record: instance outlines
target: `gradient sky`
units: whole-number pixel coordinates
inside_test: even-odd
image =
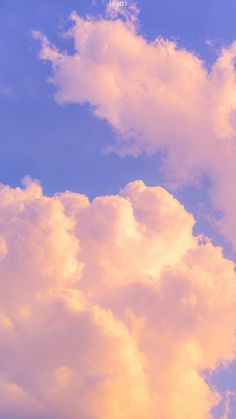
[[[52,76],[52,67],[50,62],[39,59],[41,45],[39,41],[33,38],[32,31],[36,30],[46,35],[52,44],[56,45],[59,50],[74,54],[74,48],[71,40],[62,39],[60,33],[72,26],[69,16],[75,10],[80,17],[93,16],[104,16],[106,3],[102,1],[91,2],[87,0],[0,0],[0,7],[0,140],[0,182],[11,187],[21,186],[22,179],[27,175],[40,181],[46,195],[51,196],[56,193],[67,190],[85,194],[91,199],[97,196],[118,194],[120,189],[130,182],[140,179],[148,186],[160,185],[167,188],[194,216],[196,220],[195,233],[202,233],[210,237],[214,244],[222,246],[227,257],[236,261],[236,251],[229,239],[218,231],[207,212],[216,216],[219,210],[210,203],[209,192],[210,180],[206,177],[203,183],[173,189],[163,174],[160,154],[120,157],[114,152],[105,151],[111,144],[115,144],[117,134],[108,120],[99,118],[93,113],[89,104],[58,104],[54,97],[56,89],[47,79]],[[158,36],[174,41],[179,46],[191,52],[203,61],[206,68],[210,69],[220,53],[221,48],[228,46],[236,39],[236,4],[234,0],[140,0],[136,2],[140,10],[139,17],[139,34],[150,42]],[[209,380],[215,384],[220,391],[236,391],[236,366],[232,365],[228,370],[216,373]],[[215,418],[221,418],[222,406],[215,410]],[[228,418],[236,418],[236,411],[233,406]],[[232,178],[232,193],[236,190]]]

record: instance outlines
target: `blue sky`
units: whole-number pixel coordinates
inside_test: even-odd
[[[68,48],[68,44],[58,36],[59,32],[67,28],[69,24],[68,18],[73,9],[83,16],[87,14],[97,15],[105,10],[102,1],[93,7],[88,0],[0,0],[0,114],[0,181],[13,186],[20,185],[23,177],[27,175],[40,180],[46,193],[50,195],[58,191],[70,190],[85,193],[91,198],[96,196],[117,193],[122,186],[135,179],[142,179],[149,185],[166,185],[161,173],[159,156],[126,157],[122,159],[113,153],[105,153],[106,146],[115,140],[115,135],[108,123],[93,116],[88,105],[78,106],[58,106],[54,100],[54,87],[46,82],[51,73],[49,64],[40,62],[38,58],[39,44],[32,36],[32,30],[39,30],[47,34],[51,41],[62,48]],[[205,60],[205,65],[209,68],[219,52],[220,46],[230,44],[236,37],[236,2],[232,0],[145,0],[136,2],[140,9],[140,32],[151,41],[160,35],[174,40],[180,45],[194,52]],[[192,188],[176,191],[176,195],[197,218],[196,232],[202,231],[212,237],[215,242],[224,245],[226,255],[233,257],[233,251],[206,221],[203,210],[198,210],[208,199],[204,188]],[[236,381],[232,372],[235,368],[215,379],[219,386],[236,390]]]
[[[143,179],[148,185],[164,184],[160,169],[160,160],[158,156],[133,158],[129,157],[121,159],[113,153],[108,154],[104,152],[106,146],[115,140],[115,134],[106,122],[99,120],[92,115],[88,105],[59,107],[54,100],[54,87],[46,82],[51,73],[49,65],[38,61],[39,44],[32,38],[32,30],[39,30],[47,34],[51,41],[60,47],[69,48],[68,43],[64,43],[58,33],[69,26],[68,18],[73,9],[83,16],[87,14],[96,15],[104,13],[104,2],[97,2],[97,6],[92,6],[88,0],[77,1],[51,0],[42,0],[34,2],[27,0],[2,0],[0,4],[1,22],[0,52],[1,56],[0,71],[1,146],[0,153],[1,182],[15,186],[20,184],[25,174],[40,180],[46,193],[50,194],[67,189],[84,193],[92,198],[97,195],[116,193],[125,184],[136,179]],[[236,4],[232,1],[176,1],[166,0],[152,1],[139,1],[141,32],[152,41],[157,35],[177,40],[178,44],[196,53],[203,58],[208,66],[212,63],[219,51],[220,46],[229,44],[236,36],[236,26],[233,21],[236,14]],[[192,189],[178,192],[177,195],[199,219],[199,231],[203,229],[217,239],[217,235],[206,223],[199,211],[194,211],[195,203],[205,199],[204,190]],[[232,257],[232,251],[227,247],[228,254]],[[207,40],[212,42],[212,46],[207,45]]]
[[[135,159],[131,158],[120,159],[113,154],[108,155],[103,153],[104,147],[114,139],[114,134],[106,122],[97,120],[91,113],[88,106],[76,106],[58,107],[53,98],[54,88],[45,81],[50,74],[49,65],[40,63],[37,58],[39,45],[32,37],[31,30],[38,29],[45,33],[60,46],[62,42],[58,35],[59,31],[68,26],[68,15],[74,10],[83,15],[87,13],[96,14],[102,11],[104,7],[89,7],[89,1],[42,0],[34,2],[27,0],[2,0],[0,5],[1,21],[0,51],[1,55],[0,71],[1,138],[0,164],[1,168],[1,181],[17,186],[25,173],[40,179],[47,193],[51,194],[59,190],[70,189],[85,192],[91,197],[100,194],[116,192],[123,185],[133,179],[140,178],[151,184],[161,182],[157,157]],[[235,23],[236,5],[233,1],[163,1],[139,1],[141,30],[149,40],[159,35],[177,40],[179,44],[195,52],[205,59],[206,65],[210,65],[221,45],[228,44],[236,37],[236,27]],[[213,41],[213,48],[207,45],[206,40]]]

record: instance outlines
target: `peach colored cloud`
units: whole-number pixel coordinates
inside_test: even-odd
[[[206,369],[215,369],[218,364],[235,359],[236,293],[236,276],[233,263],[223,257],[221,249],[212,245],[206,238],[192,236],[193,218],[175,198],[161,187],[147,187],[140,181],[129,184],[116,196],[97,197],[92,203],[83,195],[67,192],[49,198],[43,195],[39,184],[27,180],[25,189],[0,186],[0,418],[68,419],[160,419],[205,419],[210,417],[210,411],[220,397],[204,380],[202,372]]]
[[[200,181],[202,176],[208,176],[212,184],[210,194],[214,207],[222,212],[223,217],[218,226],[227,239],[231,241],[236,250],[236,198],[235,181],[236,177],[236,73],[235,69],[236,43],[222,50],[212,68],[208,72],[203,61],[193,53],[179,47],[173,42],[159,38],[149,43],[135,28],[129,21],[97,19],[88,18],[84,20],[74,13],[72,17],[74,25],[67,34],[74,42],[75,52],[71,55],[60,51],[50,44],[45,35],[34,33],[41,40],[42,46],[40,55],[42,59],[50,61],[54,70],[50,80],[56,87],[56,99],[58,103],[90,103],[95,115],[108,121],[117,133],[117,143],[113,148],[120,154],[127,154],[137,155],[143,152],[153,154],[162,151],[165,155],[165,170],[170,181],[178,185]]]

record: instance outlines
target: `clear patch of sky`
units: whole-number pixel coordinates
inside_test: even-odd
[[[142,24],[143,30],[149,40],[153,40],[158,35],[177,41],[178,45],[196,53],[205,60],[206,65],[209,67],[215,60],[221,47],[232,43],[236,38],[236,2],[232,0],[139,0],[137,2],[140,8],[140,17]]]
[[[229,366],[219,366],[217,370],[213,372],[209,371],[204,372],[205,379],[207,383],[211,385],[215,388],[222,394],[222,398],[218,405],[212,410],[213,417],[219,419],[223,418],[224,411],[227,403],[229,407],[229,412],[227,416],[226,415],[227,419],[236,419],[236,379],[235,381],[236,373],[236,362],[232,362]]]

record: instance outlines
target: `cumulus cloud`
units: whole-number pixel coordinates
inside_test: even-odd
[[[215,369],[219,363],[232,361],[235,357],[236,295],[236,278],[233,262],[224,258],[221,249],[213,246],[207,238],[192,236],[194,219],[174,197],[161,187],[147,187],[140,181],[129,184],[116,196],[99,197],[91,202],[83,195],[67,192],[50,197],[44,196],[38,183],[27,180],[24,189],[0,186],[0,416],[5,418],[66,419],[159,419],[208,418],[212,407],[218,402],[220,396],[203,380],[204,369]]]
[[[236,42],[221,51],[218,58],[210,70],[206,69],[204,62],[195,54],[177,46],[174,42],[160,38],[151,43],[140,35],[133,24],[119,20],[80,18],[75,12],[72,16],[74,24],[67,35],[74,41],[75,52],[70,55],[59,50],[51,44],[45,36],[39,33],[34,35],[42,41],[40,57],[51,62],[53,69],[51,81],[56,87],[56,101],[60,104],[89,102],[95,115],[108,121],[117,133],[116,151],[121,155],[128,154],[137,155],[141,153],[153,154],[160,151],[164,154],[165,168],[168,179],[177,185],[200,181],[202,176],[208,176],[212,187],[210,193],[213,205],[222,212],[223,217],[218,226],[227,239],[231,240],[236,250],[235,232],[236,228],[235,213],[236,207],[234,179],[236,178],[236,144],[235,140],[236,128],[236,73],[235,68]]]

